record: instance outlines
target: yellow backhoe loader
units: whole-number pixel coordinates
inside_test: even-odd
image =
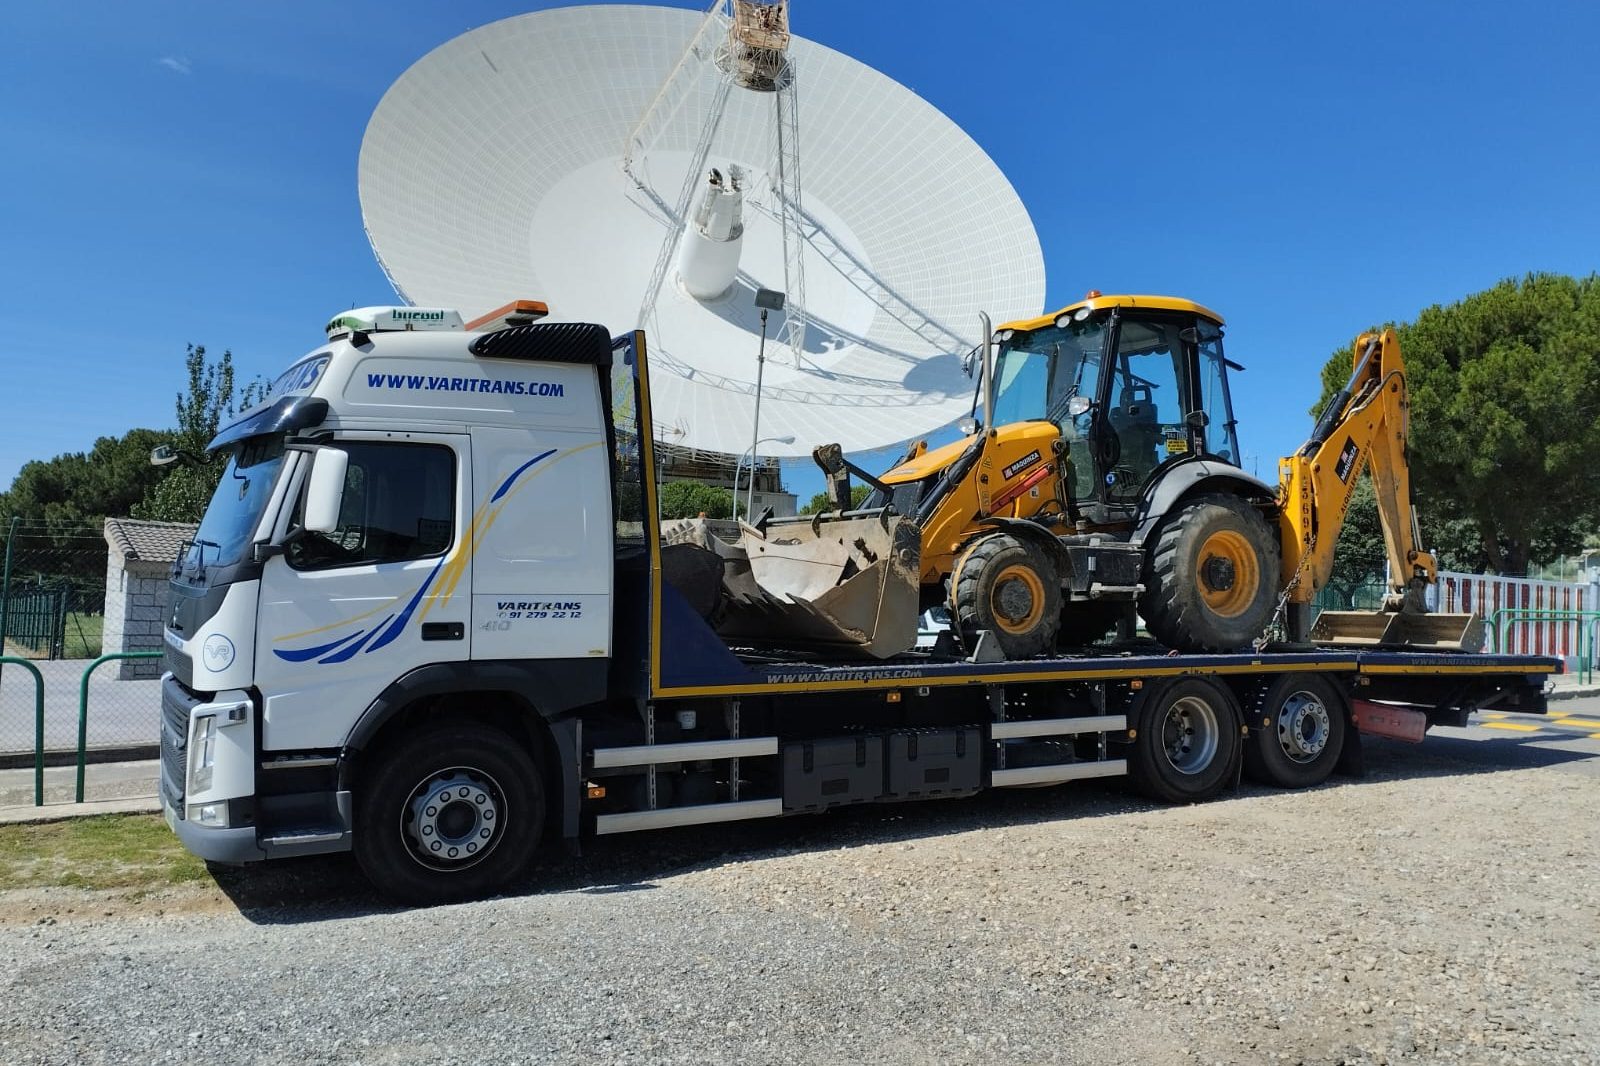
[[[815,449],[837,510],[826,515],[756,522],[730,547],[690,523],[670,536],[721,554],[724,596],[714,610],[724,636],[752,643],[826,645],[882,659],[913,647],[918,611],[944,605],[964,654],[1018,660],[1091,644],[1116,627],[1131,636],[1136,610],[1153,638],[1178,651],[1225,652],[1261,644],[1278,622],[1290,642],[1423,646],[1446,651],[1482,642],[1471,617],[1427,614],[1421,590],[1434,579],[1434,561],[1418,544],[1405,459],[1406,379],[1392,331],[1357,342],[1355,375],[1324,411],[1308,444],[1282,462],[1276,489],[1241,469],[1230,397],[1221,316],[1177,297],[1090,295],[1054,315],[985,329],[985,342],[972,358],[980,380],[964,438],[935,450],[920,442],[889,472],[875,476],[850,462],[835,445]],[[1377,487],[1395,594],[1384,612],[1327,614],[1309,631],[1309,605],[1331,572],[1334,546],[1355,479],[1369,465]],[[852,474],[874,488],[861,510],[847,511]]]

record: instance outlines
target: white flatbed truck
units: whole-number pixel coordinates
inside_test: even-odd
[[[363,309],[329,323],[329,340],[280,375],[266,401],[227,426],[211,444],[229,463],[194,540],[172,571],[163,690],[161,797],[169,823],[194,854],[226,864],[349,850],[381,892],[416,903],[482,896],[516,879],[544,841],[813,812],[848,804],[965,796],[981,790],[1127,775],[1144,792],[1172,803],[1204,800],[1235,783],[1243,767],[1281,787],[1312,786],[1357,757],[1363,731],[1411,738],[1492,705],[1539,714],[1554,658],[1274,647],[1246,654],[1176,655],[1137,647],[1014,662],[978,662],[925,650],[867,663],[802,651],[729,646],[675,569],[660,530],[650,412],[649,367],[644,334],[534,321],[539,309],[518,303],[471,328],[448,309]]]

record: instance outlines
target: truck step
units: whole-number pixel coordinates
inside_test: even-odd
[[[1014,787],[1060,783],[1075,780],[1126,775],[1128,762],[1124,759],[1014,768],[992,771],[991,784],[995,787]]]
[[[783,812],[782,800],[778,798],[702,805],[603,815],[596,816],[596,834],[603,835],[659,828],[694,825],[780,816]]]

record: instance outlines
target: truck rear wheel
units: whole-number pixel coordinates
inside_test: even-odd
[[[427,728],[376,754],[377,762],[366,775],[356,799],[353,851],[364,873],[381,893],[406,903],[425,904],[481,897],[507,884],[526,868],[541,837],[545,817],[543,789],[536,763],[511,735],[473,723]]]
[[[1243,649],[1263,633],[1271,619],[1279,580],[1279,551],[1274,534],[1258,510],[1240,497],[1209,493],[1184,502],[1167,518],[1147,555],[1140,609],[1151,635],[1169,647],[1180,651],[1223,652]]]
[[[1052,562],[1039,546],[1002,532],[979,539],[958,558],[952,577],[952,615],[958,635],[967,651],[974,649],[980,632],[988,629],[1007,659],[1026,659],[1054,651],[1061,612],[1060,579]]]
[[[1261,694],[1245,755],[1245,771],[1254,781],[1282,788],[1303,788],[1322,783],[1330,775],[1342,752],[1348,723],[1345,702],[1339,690],[1324,676],[1285,674],[1274,679]]]
[[[1196,802],[1212,798],[1230,782],[1237,767],[1241,742],[1242,720],[1239,704],[1228,687],[1207,678],[1189,677],[1176,680],[1146,697],[1131,755],[1131,779],[1138,789],[1153,798],[1173,803]]]

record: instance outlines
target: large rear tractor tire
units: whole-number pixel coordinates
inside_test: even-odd
[[[1191,803],[1211,799],[1230,783],[1237,771],[1244,723],[1238,701],[1225,685],[1204,677],[1179,678],[1147,696],[1130,757],[1130,776],[1135,787],[1152,798],[1171,803]]]
[[[462,723],[427,728],[375,753],[356,798],[353,850],[360,867],[380,893],[405,903],[426,904],[483,897],[508,884],[526,868],[539,842],[546,817],[542,782],[535,760],[507,733],[482,725]]]
[[[1326,677],[1316,674],[1283,674],[1267,685],[1254,709],[1251,737],[1245,752],[1245,772],[1253,781],[1281,788],[1305,788],[1324,782],[1340,760],[1348,727],[1346,702],[1340,691]]]
[[[1061,613],[1060,579],[1055,566],[1042,548],[1010,534],[998,533],[977,540],[958,557],[951,579],[952,618],[963,647],[971,654],[982,631],[988,630],[1007,660],[1025,659],[1054,652]]]
[[[1258,510],[1245,500],[1232,495],[1206,494],[1183,502],[1164,522],[1147,553],[1140,610],[1150,634],[1169,647],[1182,652],[1225,652],[1243,649],[1264,632],[1271,618],[1279,582],[1280,558],[1276,536]]]

